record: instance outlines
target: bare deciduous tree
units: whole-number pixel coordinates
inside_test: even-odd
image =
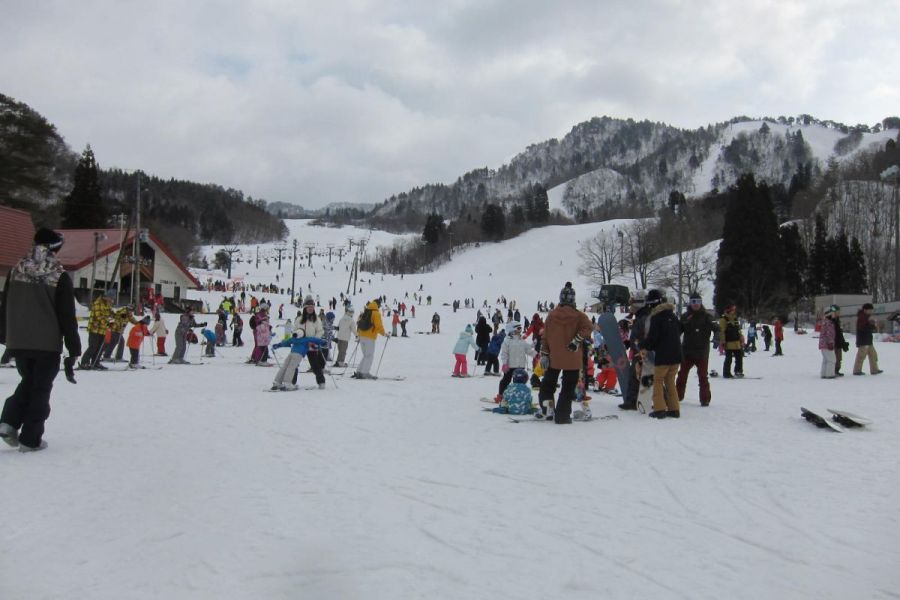
[[[602,231],[593,237],[581,242],[578,254],[583,261],[579,267],[579,273],[588,278],[598,286],[611,281],[615,267],[620,261],[620,246],[617,234],[612,231]]]
[[[634,222],[626,228],[624,247],[626,264],[632,271],[634,279],[634,284],[637,289],[646,289],[649,281],[656,279],[662,267],[656,260],[659,256],[660,242],[658,229],[654,220],[642,219]]]

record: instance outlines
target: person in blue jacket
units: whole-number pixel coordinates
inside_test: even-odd
[[[522,415],[533,414],[535,410],[532,403],[532,392],[528,384],[529,379],[527,372],[523,369],[515,369],[512,378],[512,382],[504,391],[500,405],[492,411],[505,414]]]
[[[215,348],[217,340],[217,337],[215,332],[204,327],[201,331],[202,336],[206,339],[205,348],[205,356],[211,357],[215,357]]]
[[[472,325],[466,325],[465,331],[461,332],[453,350],[456,361],[452,375],[452,377],[468,377],[467,366],[467,353],[470,347],[477,350],[477,346],[474,338]]]
[[[498,358],[500,354],[502,346],[506,336],[506,331],[502,328],[498,334],[493,335],[488,346],[485,359],[485,375],[501,376],[499,372],[500,368]]]
[[[290,338],[273,345],[273,349],[291,346],[291,350],[288,356],[282,363],[276,375],[271,388],[272,391],[282,391],[297,390],[297,384],[285,383],[285,378],[290,378],[299,366],[303,358],[307,355],[310,350],[310,345],[314,345],[319,348],[326,347],[326,340],[316,337],[302,337],[298,338]],[[318,383],[319,389],[325,389],[325,382]]]

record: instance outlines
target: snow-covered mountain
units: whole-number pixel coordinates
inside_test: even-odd
[[[575,126],[565,137],[534,144],[497,169],[477,169],[463,175],[451,184],[429,184],[392,197],[379,206],[375,215],[386,216],[411,209],[427,212],[433,209],[452,218],[488,201],[508,205],[519,203],[536,183],[549,190],[564,185],[560,206],[575,217],[627,202],[630,207],[654,207],[664,203],[673,189],[691,197],[732,184],[741,173],[750,172],[771,184],[788,184],[801,167],[814,174],[822,171],[830,160],[847,161],[863,150],[898,137],[900,123],[893,117],[873,127],[863,126],[849,127],[829,121],[819,121],[807,115],[798,117],[758,120],[743,118],[695,129],[678,129],[667,124],[599,117]]]

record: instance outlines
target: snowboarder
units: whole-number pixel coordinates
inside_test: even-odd
[[[627,387],[627,393],[619,408],[623,410],[637,410],[637,401],[640,385],[637,374],[642,365],[640,354],[640,344],[646,335],[647,331],[647,321],[651,309],[645,304],[646,296],[644,290],[637,290],[631,295],[629,309],[634,316],[634,321],[630,329],[629,335],[628,346],[632,361],[629,367],[629,383]]]
[[[719,322],[719,346],[724,348],[725,355],[722,378],[743,377],[743,352],[744,342],[736,312],[736,305],[732,304],[726,307],[725,312]],[[734,361],[734,375],[732,375],[732,361]]]
[[[830,318],[839,308],[835,305],[831,305],[826,310],[823,318],[821,322],[821,328],[818,346],[822,355],[822,360],[820,372],[820,377],[824,379],[832,379],[836,378],[835,371],[835,329],[833,320]]]
[[[854,363],[853,375],[863,375],[862,367],[867,357],[869,361],[870,374],[875,375],[882,373],[878,366],[878,356],[873,343],[874,332],[876,331],[876,327],[871,315],[874,308],[871,303],[865,303],[857,313],[856,342],[857,352]]]
[[[676,389],[676,375],[682,362],[682,352],[680,339],[681,327],[678,317],[674,315],[675,306],[668,302],[660,290],[654,289],[647,293],[646,304],[651,310],[647,335],[640,344],[642,356],[646,358],[648,352],[654,352],[653,362],[655,366],[653,374],[653,410],[648,416],[659,419],[670,417],[680,418],[679,396]]]
[[[676,385],[679,401],[683,401],[688,377],[691,368],[696,367],[699,386],[699,398],[701,406],[708,406],[711,400],[711,393],[708,376],[708,365],[711,335],[715,335],[718,329],[716,323],[702,304],[702,297],[696,292],[692,292],[689,298],[689,307],[680,320],[683,333],[682,346],[683,357],[676,381]]]

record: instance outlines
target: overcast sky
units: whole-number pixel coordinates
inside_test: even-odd
[[[237,188],[254,197],[315,207],[334,201],[375,202],[423,183],[452,181],[473,167],[498,167],[529,144],[564,135],[574,125],[595,116],[633,117],[693,128],[739,115],[762,116],[809,114],[850,124],[875,122],[900,112],[900,39],[896,27],[900,0],[708,0],[586,1],[488,0],[392,1],[208,0],[0,0],[0,90],[46,115],[76,152],[90,142],[102,167],[139,168],[164,178],[175,177]]]

